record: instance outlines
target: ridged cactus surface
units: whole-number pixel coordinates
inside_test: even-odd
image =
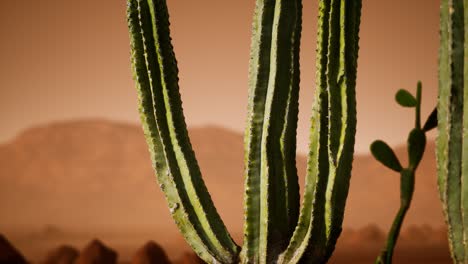
[[[440,29],[439,76],[438,123],[439,132],[437,140],[438,184],[441,199],[444,205],[444,211],[449,230],[449,239],[451,252],[455,263],[468,263],[468,102],[468,45],[468,1],[460,0],[441,0]]]
[[[303,205],[299,204],[299,188],[296,165],[296,133],[298,117],[299,79],[299,54],[302,24],[302,0],[256,0],[249,72],[249,101],[245,145],[245,209],[244,244],[241,250],[232,240],[217,212],[203,181],[187,132],[178,85],[178,70],[169,32],[169,18],[166,0],[128,0],[127,16],[131,42],[133,71],[139,97],[141,119],[158,181],[165,195],[175,222],[189,244],[202,259],[209,263],[325,263],[331,255],[341,230],[351,171],[356,123],[355,93],[361,0],[320,0],[318,41],[316,98],[313,108],[306,184]]]
[[[297,227],[286,250],[280,257],[280,263],[297,263],[303,261],[307,263],[325,263],[332,254],[337,239],[341,232],[345,204],[348,191],[354,147],[354,140],[356,125],[356,111],[355,92],[361,1],[332,1],[319,1],[319,20],[317,44],[317,53],[316,92],[311,121],[310,140],[304,198]]]
[[[296,133],[298,109],[299,77],[299,47],[301,23],[301,1],[291,0],[266,0],[257,2],[254,19],[250,67],[250,82],[248,120],[245,138],[246,179],[245,184],[245,211],[246,215],[244,243],[242,258],[245,263],[271,263],[287,245],[297,221],[299,210],[299,189],[295,158],[296,148]]]
[[[203,181],[194,153],[191,146],[183,114],[178,84],[178,70],[169,34],[169,23],[166,2],[161,0],[150,1],[142,0],[128,0],[128,22],[131,40],[133,69],[139,96],[141,118],[145,134],[160,187],[165,194],[172,215],[178,227],[190,245],[198,255],[207,261],[213,262],[232,263],[236,260],[238,248],[229,235],[215,208]]]

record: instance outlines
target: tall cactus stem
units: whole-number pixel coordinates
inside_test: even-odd
[[[319,27],[317,47],[317,80],[316,99],[313,109],[305,193],[298,224],[288,247],[279,259],[283,263],[296,263],[304,261],[314,263],[325,263],[331,255],[341,230],[345,204],[348,191],[354,143],[356,121],[355,98],[355,92],[361,1],[329,0],[322,0],[319,4]]]
[[[237,261],[238,248],[231,238],[218,214],[206,189],[193,151],[189,139],[184,119],[178,85],[178,71],[169,33],[169,21],[166,0],[127,0],[127,17],[130,34],[132,53],[132,62],[139,98],[141,119],[155,170],[160,185],[166,196],[172,216],[185,238],[199,256],[209,263],[217,262],[228,263],[233,263]]]
[[[297,174],[295,162],[295,153],[299,83],[299,71],[298,50],[300,38],[299,31],[301,19],[301,6],[300,1],[279,0],[275,1],[268,1],[258,0],[256,14],[254,20],[254,34],[252,44],[251,70],[248,126],[246,134],[246,176],[245,211],[246,215],[244,247],[242,255],[243,263],[272,263],[285,248],[297,222],[299,203],[299,193]]]
[[[448,234],[451,253],[455,263],[468,263],[468,167],[468,136],[466,131],[468,127],[468,108],[466,104],[468,80],[468,71],[465,64],[468,59],[467,55],[468,7],[468,0],[441,0],[440,27],[439,74],[438,126],[437,149],[438,178],[439,194],[444,206],[444,211],[448,227]]]
[[[361,0],[320,0],[320,8],[318,42],[316,102],[313,107],[306,185],[303,203],[300,207],[298,178],[296,164],[296,138],[300,74],[299,59],[302,24],[302,0],[256,0],[249,72],[249,102],[245,143],[244,244],[240,253],[217,212],[204,183],[189,138],[184,118],[178,84],[178,69],[170,38],[168,9],[165,0],[128,0],[127,17],[130,32],[133,71],[139,97],[141,120],[157,178],[169,204],[171,214],[188,243],[203,260],[209,263],[296,263],[300,262],[325,263],[332,253],[341,229],[351,170],[356,124],[355,93]]]

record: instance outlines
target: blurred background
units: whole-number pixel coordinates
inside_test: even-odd
[[[173,223],[162,194],[157,187],[139,122],[136,93],[130,70],[128,36],[124,1],[17,0],[3,2],[0,11],[0,57],[0,232],[28,259],[35,262],[43,260],[49,250],[66,243],[81,250],[92,238],[98,238],[117,251],[121,262],[129,261],[134,251],[149,240],[154,240],[165,249],[170,259],[176,260],[189,250]],[[394,93],[402,87],[414,92],[418,79],[423,82],[423,119],[435,108],[437,96],[438,1],[417,0],[407,1],[363,0],[357,89],[358,123],[355,161],[343,233],[333,260],[337,263],[371,263],[383,245],[385,236],[399,205],[399,176],[380,165],[369,156],[369,144],[376,139],[383,139],[391,144],[402,159],[406,160],[405,140],[414,120],[413,111],[399,107],[394,101]],[[240,244],[242,239],[243,130],[245,125],[247,105],[247,76],[251,29],[254,1],[201,0],[197,1],[168,0],[171,17],[172,39],[179,64],[181,94],[192,141],[209,189],[220,213],[234,237]],[[425,158],[417,174],[415,199],[408,216],[397,252],[398,263],[448,263],[448,249],[443,218],[436,187],[434,144],[435,133],[431,133]],[[301,54],[301,89],[298,137],[298,168],[303,181],[315,77],[315,52],[317,12],[317,1],[304,1],[304,18]]]

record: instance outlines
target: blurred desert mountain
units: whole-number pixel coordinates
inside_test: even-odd
[[[24,132],[11,142],[0,145],[0,232],[11,233],[15,230],[36,230],[29,235],[35,238],[44,238],[68,236],[77,230],[93,232],[100,237],[104,234],[112,234],[116,231],[144,235],[146,240],[154,239],[172,255],[171,247],[184,244],[171,219],[163,195],[157,186],[143,134],[139,126],[100,120],[84,120],[56,123],[32,128]],[[243,155],[243,138],[241,134],[219,127],[210,126],[190,129],[190,136],[206,182],[219,211],[228,227],[238,242],[241,238],[242,225]],[[372,224],[381,230],[388,230],[399,203],[399,175],[384,167],[369,156],[356,156],[345,219],[345,228],[356,230]],[[429,141],[426,155],[418,171],[415,198],[406,223],[406,227],[413,225],[438,228],[444,225],[436,184],[434,143]],[[298,169],[301,175],[300,183],[304,183],[305,157],[298,155]],[[406,160],[406,150],[402,147],[396,147],[397,155]]]
[[[70,226],[87,224],[99,227],[144,226],[157,227],[159,222],[168,223],[169,214],[162,195],[157,186],[142,132],[139,126],[99,120],[57,123],[33,128],[22,133],[12,142],[0,146],[0,207],[3,213],[0,219],[0,226],[46,224]],[[243,135],[218,127],[190,128],[190,136],[205,179],[219,210],[233,231],[241,229],[242,215],[243,163]],[[369,156],[356,156],[354,163],[353,174],[345,222],[346,226],[358,228],[373,223],[385,228],[389,225],[398,205],[399,175],[385,168]],[[418,171],[414,204],[408,218],[409,224],[427,224],[431,226],[442,226],[443,222],[436,186],[434,144],[429,141],[425,158]],[[298,170],[302,175],[305,170],[305,157],[298,156]],[[406,149],[397,146],[396,151],[399,157],[406,157]],[[56,229],[48,232],[59,233]]]

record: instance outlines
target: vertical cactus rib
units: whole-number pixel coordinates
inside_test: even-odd
[[[318,30],[317,37],[316,82],[315,101],[312,110],[309,150],[307,165],[307,172],[303,203],[301,207],[299,221],[287,249],[280,257],[280,263],[298,263],[304,256],[312,261],[317,261],[323,255],[325,238],[324,229],[324,221],[323,216],[324,212],[326,181],[328,174],[327,138],[328,128],[328,93],[326,83],[326,69],[328,49],[328,25],[330,5],[329,1],[320,1],[319,6]],[[313,236],[314,243],[310,243]],[[310,252],[310,254],[304,255],[306,252]]]
[[[234,263],[237,259],[238,246],[232,240],[215,208],[201,177],[200,170],[190,143],[184,119],[178,85],[178,71],[169,33],[169,22],[166,2],[162,0],[128,0],[127,16],[132,48],[132,63],[139,96],[141,119],[159,183],[165,194],[170,207],[172,215],[185,238],[199,256],[208,262]]]
[[[276,0],[275,13],[273,22],[272,41],[270,65],[270,73],[266,101],[261,150],[261,158],[262,164],[260,176],[261,185],[260,189],[261,201],[260,214],[261,218],[260,231],[260,263],[273,263],[277,257],[286,247],[293,230],[291,227],[297,223],[289,217],[289,206],[299,206],[288,204],[289,184],[288,177],[294,177],[290,180],[297,182],[297,174],[289,175],[285,174],[286,164],[285,155],[282,142],[282,132],[290,126],[297,126],[285,120],[287,110],[298,103],[290,101],[288,106],[289,90],[298,90],[298,86],[293,87],[292,82],[294,78],[291,69],[294,59],[294,31],[297,13],[296,1],[286,0]],[[292,158],[293,163],[288,165],[295,167],[295,159]],[[292,191],[298,192],[297,185]],[[299,91],[290,91],[294,93]],[[288,153],[293,155],[296,153]]]
[[[360,0],[351,1],[345,0],[341,0],[340,21],[340,25],[339,62],[337,66],[338,75],[336,81],[336,87],[340,95],[340,103],[341,117],[340,126],[336,126],[336,132],[332,125],[334,121],[330,116],[329,132],[329,156],[329,165],[330,163],[327,191],[326,218],[329,223],[326,228],[328,237],[326,259],[330,257],[335,247],[336,242],[341,232],[345,206],[348,193],[353,158],[356,128],[356,97],[355,93],[357,70],[357,65],[361,2]],[[338,140],[339,144],[337,150],[334,150],[333,142]],[[334,110],[332,98],[329,101],[331,110],[330,115]],[[329,96],[332,96],[332,90],[333,86],[329,84]],[[332,61],[331,56],[328,61]],[[334,133],[340,131],[335,136]],[[337,140],[332,138],[337,136]],[[330,63],[329,67],[334,64]],[[337,151],[336,155],[333,151]]]
[[[249,126],[246,136],[247,157],[246,164],[247,169],[246,182],[246,221],[243,261],[251,263],[270,263],[275,261],[280,252],[284,250],[297,222],[299,190],[295,162],[295,142],[297,122],[299,81],[298,60],[298,48],[300,35],[297,30],[298,26],[301,6],[295,1],[277,0],[275,1],[257,1],[257,10],[255,18],[251,65],[251,91],[249,117]],[[273,26],[259,29],[260,18],[262,23],[266,23]],[[260,97],[261,107],[253,108]],[[259,82],[259,74],[264,76],[263,82]],[[265,45],[262,41],[270,43]]]
[[[343,85],[344,71],[344,45],[345,45],[343,37],[344,31],[341,27],[344,27],[344,14],[345,9],[341,5],[341,0],[331,0],[330,7],[329,30],[327,62],[327,83],[329,107],[329,123],[328,144],[329,158],[331,167],[336,166],[337,160],[338,150],[340,143],[340,137],[342,125],[342,113],[343,115],[341,100],[342,102],[341,87]]]
[[[318,42],[316,102],[313,111],[306,187],[298,225],[287,249],[281,256],[282,263],[297,263],[301,261],[316,263],[323,263],[327,261],[333,250],[337,239],[341,231],[345,203],[348,191],[354,143],[356,121],[355,98],[355,92],[359,29],[361,1],[323,0],[320,4]]]
[[[462,174],[462,208],[463,221],[464,233],[464,262],[468,264],[468,104],[464,103],[463,108],[463,141]],[[468,0],[463,1],[464,8],[463,13],[464,11],[464,56],[463,75],[464,73],[463,82],[463,90],[464,102],[468,96],[468,65],[464,65],[468,63]]]
[[[440,20],[440,35],[439,60],[439,67],[438,71],[439,83],[437,111],[438,115],[438,135],[436,141],[437,147],[436,156],[437,160],[438,180],[439,195],[444,205],[444,211],[446,210],[445,206],[446,200],[446,183],[448,172],[447,164],[448,160],[449,125],[450,123],[449,109],[450,103],[449,104],[450,94],[450,72],[449,49],[450,45],[449,34],[449,7],[448,0],[441,1]]]
[[[281,137],[281,152],[284,163],[283,176],[287,185],[286,190],[286,206],[287,210],[289,232],[291,236],[298,221],[299,213],[299,205],[300,201],[299,186],[296,163],[297,127],[298,122],[299,106],[300,74],[300,49],[302,25],[302,0],[296,0],[297,9],[296,24],[293,34],[291,69],[292,73],[286,108],[285,121]]]
[[[245,156],[244,160],[245,164],[245,178],[244,209],[245,213],[244,232],[244,241],[241,256],[242,263],[257,263],[259,259],[258,255],[259,251],[260,199],[260,165],[261,167],[260,153],[265,105],[266,93],[268,85],[268,81],[270,61],[272,25],[274,10],[274,0],[258,0],[256,3],[253,25],[253,30],[249,70],[249,97],[247,123],[245,134]]]
[[[468,148],[465,152],[466,143],[463,136],[464,124],[464,84],[468,75],[464,75],[464,62],[466,54],[464,54],[465,44],[464,38],[465,34],[464,18],[467,14],[463,1],[459,0],[443,0],[441,7],[441,39],[439,55],[439,94],[438,109],[439,133],[437,139],[437,155],[439,192],[444,205],[444,210],[449,229],[449,238],[452,257],[456,263],[466,263],[468,257],[465,250],[467,242],[464,236],[464,223],[467,207],[464,203],[466,190],[465,169],[463,165],[468,157]]]

